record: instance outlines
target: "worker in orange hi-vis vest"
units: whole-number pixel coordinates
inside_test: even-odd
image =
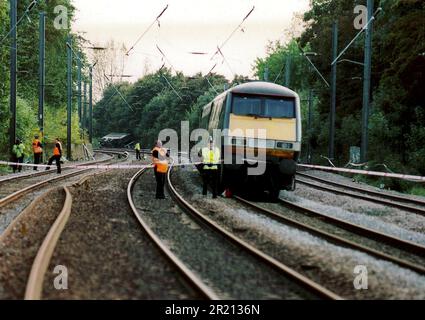
[[[62,150],[62,146],[59,139],[57,138],[55,141],[55,146],[53,152],[53,156],[49,159],[48,166],[45,170],[49,170],[51,165],[52,165],[53,161],[56,161],[57,171],[58,174],[62,173],[61,172],[61,164]]]
[[[154,166],[154,171],[157,184],[156,193],[156,199],[165,199],[164,189],[166,177],[168,170],[169,166],[167,158],[169,155],[167,151],[162,146],[162,142],[158,140],[156,143],[156,145],[152,151],[152,162]]]
[[[41,142],[38,135],[35,135],[32,144],[34,159],[34,164],[37,165],[41,163],[42,161],[42,157],[43,151]],[[35,166],[34,166],[34,170],[37,171],[39,167]]]

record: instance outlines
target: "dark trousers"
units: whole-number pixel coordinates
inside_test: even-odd
[[[14,165],[13,168],[13,172],[16,173],[16,171],[21,172],[22,170],[22,166],[18,165]],[[19,158],[15,158],[15,161],[13,162],[19,163],[23,163],[24,158],[23,156]]]
[[[34,156],[34,164],[38,165],[39,164],[42,162],[42,153],[35,153]],[[34,169],[36,172],[38,169],[38,167],[35,166]]]
[[[208,184],[210,184],[212,189],[213,197],[214,198],[218,197],[217,196],[217,186],[218,174],[218,170],[206,170],[204,169],[202,174],[203,180],[203,195],[207,195]]]
[[[61,172],[61,164],[60,162],[61,156],[53,156],[49,159],[48,166],[51,166],[53,163],[53,161],[56,161],[57,171],[58,174],[62,173]],[[46,170],[49,170],[50,168],[51,167],[47,167]]]
[[[136,150],[136,158],[137,160],[141,160],[141,151],[140,150]]]
[[[166,173],[162,173],[158,172],[155,169],[155,176],[157,185],[156,192],[156,198],[159,199],[163,199],[165,198],[164,189],[166,177]]]

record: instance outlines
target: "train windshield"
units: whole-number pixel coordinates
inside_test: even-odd
[[[265,118],[295,118],[295,99],[287,98],[277,98],[255,97],[243,97],[235,96],[233,99],[233,114],[237,115],[246,116],[260,117]]]

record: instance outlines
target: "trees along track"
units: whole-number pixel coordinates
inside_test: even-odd
[[[297,182],[304,185],[324,191],[352,197],[372,202],[386,205],[425,216],[425,201],[418,199],[405,197],[398,195],[381,192],[344,184],[312,176],[298,171],[297,176],[307,178],[321,183],[331,185],[340,189],[322,185],[317,184],[303,179],[297,178]],[[360,193],[356,193],[341,189],[347,189]]]
[[[289,224],[306,231],[331,241],[331,242],[367,253],[373,256],[392,262],[401,266],[415,271],[421,274],[425,274],[425,267],[402,259],[366,246],[362,245],[325,231],[319,229],[285,216],[244,199],[236,196],[236,200],[249,206],[271,218],[282,223]],[[314,217],[338,226],[349,231],[368,238],[385,242],[398,249],[402,249],[423,258],[425,257],[425,248],[423,245],[411,242],[401,239],[367,228],[342,220],[325,215],[321,213],[301,206],[282,199],[279,200],[281,204],[291,209]]]
[[[220,234],[232,242],[246,251],[259,260],[271,266],[278,271],[291,279],[313,294],[321,298],[336,300],[340,300],[344,299],[335,293],[306,277],[279,261],[261,251],[223,228],[196,209],[181,196],[171,182],[171,178],[172,168],[168,172],[167,178],[168,186],[170,193],[182,209],[207,226],[216,232]]]
[[[65,179],[76,176],[94,169],[82,169],[63,175],[58,175],[54,177],[49,179],[43,180],[34,184],[27,186],[0,199],[0,208],[12,202],[17,200],[26,194],[30,192],[40,188],[52,182]],[[19,181],[25,178],[29,178],[41,176],[45,175],[47,173],[41,172],[23,176],[14,177],[6,179],[0,181],[0,187],[6,183],[12,183],[16,181]],[[102,160],[90,162],[84,164],[80,164],[80,166],[84,165],[97,164],[111,161],[114,157],[110,157],[110,158]],[[110,152],[106,152],[107,153],[118,154],[123,155],[119,152]],[[124,160],[128,159],[128,155],[127,155]],[[45,171],[49,174],[53,172]]]

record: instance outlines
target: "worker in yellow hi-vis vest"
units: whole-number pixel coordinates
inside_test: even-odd
[[[207,195],[208,184],[210,184],[212,189],[213,197],[214,199],[217,198],[217,189],[219,166],[221,154],[220,149],[214,145],[213,137],[210,137],[208,147],[203,148],[201,151],[203,165],[202,169],[203,187],[203,195]]]

